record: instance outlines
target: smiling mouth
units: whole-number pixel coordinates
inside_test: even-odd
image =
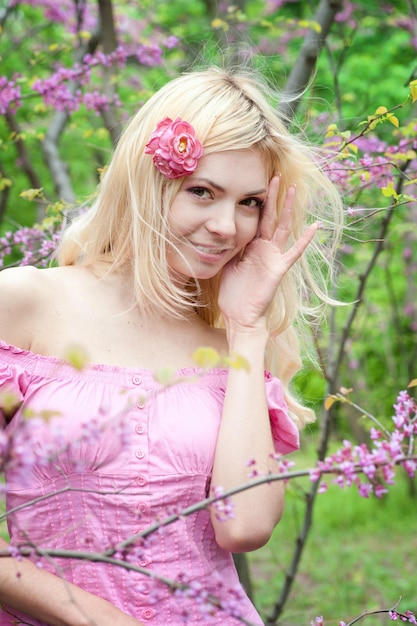
[[[205,245],[199,244],[193,242],[189,242],[191,246],[201,253],[211,255],[217,255],[221,256],[227,252],[231,249],[230,247],[222,248],[218,248],[210,247]]]

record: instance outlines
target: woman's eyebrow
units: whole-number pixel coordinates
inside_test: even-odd
[[[217,190],[223,192],[226,190],[221,186],[213,181],[207,178],[203,177],[195,177],[194,182],[196,183],[201,182],[213,187]]]
[[[203,177],[196,177],[194,182],[203,182],[221,192],[225,192],[225,188],[224,188],[210,179]],[[246,197],[260,195],[266,193],[266,189],[264,188],[259,190],[242,194],[242,195]]]
[[[264,188],[262,189],[245,194],[243,195],[248,196],[252,196],[261,195],[265,193],[266,193],[266,189]]]

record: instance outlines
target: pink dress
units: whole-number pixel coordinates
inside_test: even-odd
[[[261,625],[262,621],[240,586],[231,555],[217,546],[207,510],[202,509],[162,528],[145,539],[138,538],[127,548],[119,544],[152,525],[204,499],[209,493],[210,479],[227,378],[227,369],[202,372],[189,367],[177,373],[182,382],[163,389],[149,371],[98,365],[79,371],[56,358],[42,356],[0,343],[0,391],[9,390],[22,405],[9,421],[0,415],[0,465],[9,441],[13,441],[13,456],[6,459],[8,525],[12,545],[35,545],[42,548],[76,551],[91,555],[108,549],[112,557],[144,571],[128,570],[116,565],[73,558],[35,558],[46,569],[109,601],[130,615],[152,626],[212,624],[226,626],[242,624],[235,615],[242,616],[252,624]],[[280,382],[266,372],[265,384],[276,451],[286,453],[298,448],[298,431],[286,411]],[[191,589],[172,592],[161,579],[191,583]],[[218,599],[223,609],[215,610],[206,600],[207,590]],[[0,626],[11,625],[15,620],[0,608]],[[15,612],[26,623],[38,625],[37,621]]]

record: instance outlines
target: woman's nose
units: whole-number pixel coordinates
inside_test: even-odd
[[[210,232],[222,237],[227,238],[234,236],[236,232],[235,207],[227,207],[223,205],[215,210],[209,217],[206,223],[206,227]]]

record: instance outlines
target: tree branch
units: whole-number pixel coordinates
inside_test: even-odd
[[[6,185],[1,191],[0,194],[0,226],[1,224],[6,211],[7,201],[9,196],[10,190],[9,186]],[[0,178],[7,178],[4,171],[2,167],[0,165]]]
[[[18,155],[19,164],[26,174],[30,183],[33,188],[39,188],[42,186],[36,172],[33,167],[27,150],[24,142],[20,137],[20,129],[15,118],[8,109],[5,114],[5,118],[10,129],[16,138],[15,143]]]
[[[304,41],[298,57],[290,73],[282,94],[283,98],[281,103],[278,108],[280,113],[290,120],[292,119],[300,103],[302,95],[308,85],[311,76],[315,68],[320,51],[323,46],[328,35],[335,16],[342,8],[343,0],[321,0],[312,21],[318,24],[320,28],[320,33],[312,28],[309,32]]]
[[[75,203],[75,195],[72,184],[67,165],[60,156],[58,146],[60,138],[69,119],[69,114],[65,111],[56,111],[56,112],[45,136],[42,146],[43,154],[53,179],[57,195],[61,199],[70,204]],[[100,40],[100,32],[96,31],[86,44],[79,47],[76,52],[75,62],[81,61],[85,54],[94,52]],[[73,96],[78,88],[78,82],[73,82],[68,84],[68,90]]]
[[[114,98],[116,91],[116,81],[115,83],[116,71],[114,65],[103,68],[103,92],[107,98],[108,106],[102,109],[101,112],[105,125],[110,135],[113,145],[116,145],[121,133],[121,123],[119,118],[116,113],[116,107],[114,103]],[[107,55],[111,54],[117,47],[117,39],[115,29],[112,0],[98,0],[100,23],[101,39],[103,48],[103,52]]]
[[[31,187],[38,189],[38,188],[43,187],[34,168],[24,142],[21,138],[21,132],[16,119],[8,109],[4,115],[6,121],[12,134],[15,138],[15,144],[18,156],[19,165],[27,176]],[[9,189],[8,187],[2,191],[2,196],[0,204],[0,223],[5,212]],[[40,203],[39,208],[44,207],[46,203]]]

